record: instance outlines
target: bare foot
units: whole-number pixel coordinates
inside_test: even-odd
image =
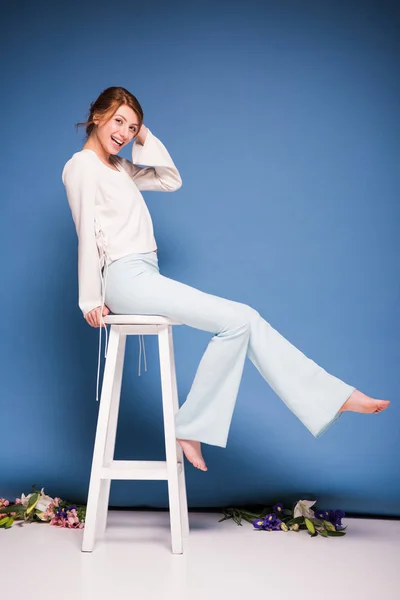
[[[189,440],[185,440],[177,439],[186,457],[195,467],[201,469],[199,470],[207,471],[207,467],[201,452],[200,443],[199,441]]]
[[[358,390],[355,390],[345,403],[344,403],[339,412],[350,411],[364,413],[377,413],[382,411],[387,408],[391,401],[374,399],[364,394]]]

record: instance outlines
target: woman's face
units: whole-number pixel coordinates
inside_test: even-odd
[[[137,135],[139,128],[139,119],[136,113],[127,105],[121,105],[109,120],[103,122],[98,119],[93,119],[97,127],[96,131],[98,139],[106,154],[116,154]]]

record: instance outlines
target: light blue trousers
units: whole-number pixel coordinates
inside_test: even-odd
[[[189,326],[212,333],[212,337],[200,362],[188,396],[175,417],[177,438],[195,440],[226,448],[228,435],[246,357],[250,359],[270,386],[286,405],[301,421],[315,437],[321,436],[343,413],[338,411],[356,388],[328,373],[289,342],[279,333],[254,309],[248,305],[206,293],[160,274],[156,252],[131,254],[112,262],[108,267],[105,303],[114,314],[149,314],[165,316]]]

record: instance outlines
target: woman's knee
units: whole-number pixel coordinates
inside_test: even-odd
[[[226,331],[229,329],[242,328],[245,330],[250,330],[252,325],[260,316],[258,312],[255,309],[248,305],[243,303],[237,303],[233,310],[226,313],[224,321],[224,326],[222,331]]]

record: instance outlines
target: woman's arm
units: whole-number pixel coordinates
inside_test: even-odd
[[[99,259],[95,235],[95,215],[96,175],[91,162],[82,154],[73,158],[65,165],[62,175],[63,182],[66,188],[67,195],[78,239],[78,277],[79,297],[78,304],[85,318],[91,310],[102,305],[101,283]]]
[[[137,186],[139,190],[148,191],[174,191],[178,189],[182,186],[182,182],[179,172],[166,148],[163,144],[146,126],[142,125],[133,145],[132,150],[132,162],[122,157],[119,158],[123,166],[127,171]],[[142,167],[136,166],[139,164],[144,166]]]

